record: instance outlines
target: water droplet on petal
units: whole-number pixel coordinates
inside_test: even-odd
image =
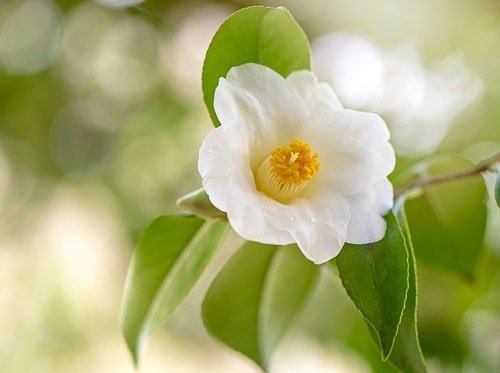
[[[319,221],[320,220],[316,217],[314,216],[311,216],[310,219],[311,222],[315,224],[317,224]]]

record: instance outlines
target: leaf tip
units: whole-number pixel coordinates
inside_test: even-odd
[[[387,352],[385,348],[382,348],[381,351],[381,357],[382,361],[386,361],[389,360],[390,354],[391,356],[392,348],[389,350]]]
[[[124,333],[123,332],[123,336],[132,360],[135,371],[139,371],[140,361],[140,352],[141,348],[139,344],[134,339],[132,340]]]

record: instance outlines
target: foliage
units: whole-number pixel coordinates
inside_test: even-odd
[[[184,216],[163,216],[156,219],[147,227],[142,236],[131,263],[126,289],[123,307],[122,324],[124,336],[136,362],[138,362],[140,351],[152,333],[159,327],[164,324],[180,304],[196,282],[220,245],[227,229],[227,225],[219,222],[205,222],[199,218]]]
[[[388,229],[384,239],[376,243],[364,245],[345,245],[336,260],[340,278],[348,294],[375,332],[382,351],[382,359],[387,359],[391,354],[407,299],[409,276],[409,267],[408,250],[395,216],[390,213],[386,218]]]
[[[205,297],[202,308],[203,318],[206,327],[212,335],[253,360],[263,368],[267,369],[273,349],[293,322],[314,286],[316,278],[319,274],[319,268],[304,258],[296,245],[278,247],[248,242],[229,261],[214,280]]]

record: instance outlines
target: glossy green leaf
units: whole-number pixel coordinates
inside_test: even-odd
[[[199,218],[186,216],[163,216],[154,220],[143,233],[130,264],[126,282],[122,307],[122,331],[135,361],[137,364],[141,349],[152,333],[166,322],[170,316],[185,298],[200,276],[215,252],[223,240],[228,229],[228,224],[221,222],[205,222]]]
[[[215,127],[220,125],[213,107],[214,94],[220,78],[226,76],[230,68],[251,62],[266,65],[285,77],[295,70],[310,69],[310,49],[306,35],[288,11],[284,7],[272,8],[260,6],[252,6],[240,10],[233,14],[222,24],[213,38],[205,57],[202,78],[202,86],[205,102]]]
[[[408,287],[408,276],[409,270],[408,255],[400,228],[395,216],[391,213],[386,216],[387,228],[386,236],[380,241],[372,244],[362,245],[345,245],[336,260],[337,266],[342,283],[349,296],[366,320],[376,333],[384,361],[388,358],[392,350],[402,316]]]
[[[419,341],[417,325],[417,278],[415,258],[411,239],[410,228],[409,228],[404,208],[400,208],[398,215],[398,219],[404,238],[408,252],[409,264],[409,286],[404,311],[395,341],[394,346],[389,358],[390,361],[403,372],[410,373],[425,373],[426,369]]]
[[[305,258],[296,245],[278,247],[248,242],[233,256],[213,281],[205,297],[202,308],[202,314],[205,325],[210,334],[232,348],[247,356],[263,368],[267,369],[272,351],[297,316],[315,283],[319,268]]]
[[[406,202],[406,208],[409,224],[412,229],[412,237],[416,255],[418,259],[435,266],[456,272],[471,280],[474,278],[476,267],[482,251],[487,216],[486,197],[486,188],[482,176],[477,176],[433,186],[427,189],[419,196]],[[439,158],[430,164],[417,166],[416,169],[425,177],[451,173],[471,167],[471,163],[464,159],[456,157]]]

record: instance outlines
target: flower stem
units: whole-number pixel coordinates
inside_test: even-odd
[[[420,189],[425,189],[437,185],[454,181],[463,179],[477,175],[489,170],[498,162],[500,162],[500,151],[494,155],[480,162],[476,165],[470,168],[454,173],[416,180],[411,181],[396,189],[394,198],[397,199],[411,190]]]

